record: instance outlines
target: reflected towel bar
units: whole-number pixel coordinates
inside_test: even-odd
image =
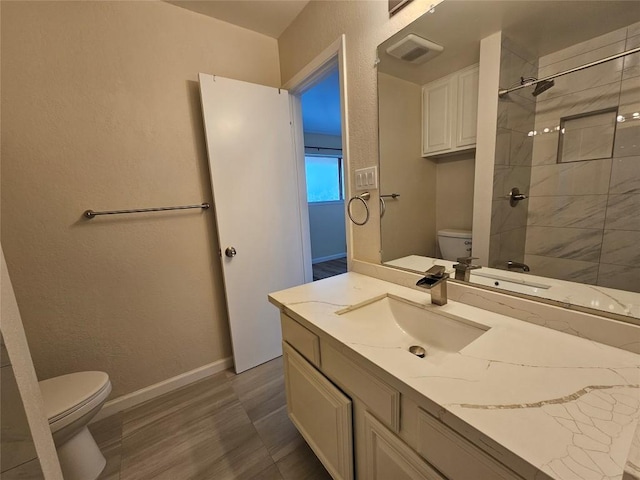
[[[192,209],[199,208],[205,210],[210,208],[210,203],[203,203],[198,205],[173,206],[169,207],[159,207],[139,209],[118,210],[106,211],[101,211],[97,212],[92,210],[86,210],[82,215],[87,219],[91,219],[99,215],[108,215],[121,214],[138,213],[151,212],[162,211],[177,210]]]

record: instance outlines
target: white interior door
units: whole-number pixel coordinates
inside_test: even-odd
[[[222,262],[236,373],[241,372],[281,355],[281,333],[278,311],[267,302],[268,293],[304,283],[301,214],[288,94],[283,90],[200,73],[199,78],[219,243],[222,251]]]

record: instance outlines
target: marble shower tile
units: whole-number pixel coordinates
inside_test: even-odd
[[[499,263],[501,263],[500,268],[506,268],[506,262],[510,260],[518,262],[522,262],[524,260],[526,236],[526,228],[522,227],[501,233],[500,246]]]
[[[532,162],[533,144],[534,137],[530,136],[526,133],[516,131],[512,131],[511,134],[510,144],[509,165],[514,166],[531,166]]]
[[[501,233],[518,228],[524,228],[527,224],[528,200],[520,201],[516,207],[511,207],[507,199],[495,199],[492,206],[491,234]]]
[[[638,76],[640,76],[640,53],[637,53],[624,57],[624,61],[623,80],[626,79]],[[625,50],[629,50],[635,48],[640,47],[640,34],[633,36],[628,37],[626,43]]]
[[[495,165],[508,165],[509,163],[510,148],[511,130],[498,130],[496,137],[495,158]]]
[[[563,196],[529,197],[528,225],[554,227],[565,227],[599,229],[603,229],[607,207],[607,195],[586,195],[582,196]]]
[[[631,230],[640,231],[640,194],[624,194],[622,195],[610,195],[608,201],[606,217],[605,229],[610,230]]]
[[[640,194],[640,156],[632,156],[634,157],[614,158],[612,162],[612,166],[609,193],[614,194],[635,193]]]
[[[602,253],[600,261],[607,264],[622,265],[640,265],[640,231],[605,230],[602,245]]]
[[[497,125],[498,129],[504,129],[526,133],[532,130],[535,120],[535,104],[521,99],[516,96],[512,97],[499,98],[498,109],[498,118]]]
[[[589,262],[598,262],[599,260],[602,243],[602,230],[596,229],[566,228],[530,226],[527,229],[526,250],[526,254],[565,259],[579,260]]]
[[[640,22],[638,22],[628,25],[627,30],[627,36],[630,37],[637,35],[640,35]]]
[[[623,81],[621,86],[620,103],[618,111],[618,119],[614,149],[614,157],[622,157],[640,155],[640,75]]]
[[[489,267],[495,268],[499,267],[500,260],[501,236],[500,234],[495,234],[490,236],[489,251]]]
[[[538,100],[536,108],[535,127],[535,131],[543,131],[545,127],[553,130],[555,127],[560,125],[560,119],[564,117],[572,116],[615,107],[619,104],[620,84],[617,82],[584,90],[553,98]]]
[[[579,195],[602,194],[608,193],[612,159],[604,159],[560,164],[537,166],[532,167],[531,177],[530,196],[567,195]]]
[[[505,35],[502,39],[501,45],[502,49],[506,49],[511,53],[519,57],[524,61],[533,64],[537,64],[538,59],[538,55],[535,51],[531,50],[527,44],[523,44],[517,41],[510,37]]]
[[[617,289],[636,292],[640,293],[640,266],[614,265],[600,263],[597,284],[601,286]]]
[[[575,260],[565,259],[526,254],[524,262],[531,268],[531,274],[564,280],[595,285],[597,281],[598,269],[598,263]]]
[[[528,193],[531,176],[531,168],[527,166],[496,166],[494,169],[493,199],[505,199],[513,187],[518,187],[522,193]]]
[[[623,57],[593,67],[555,78],[555,86],[539,97],[541,101],[587,89],[621,81],[624,62]],[[625,51],[625,39],[594,50],[588,51],[570,58],[539,69],[538,78],[542,78],[604,58]]]
[[[534,135],[533,140],[532,164],[533,166],[557,164],[559,132],[554,130],[553,132]]]
[[[500,74],[500,78],[499,83],[502,88],[508,88],[520,84],[521,77],[528,78],[537,76],[537,60],[533,55],[526,57],[519,53],[522,49],[514,45],[506,39],[502,43],[501,53]],[[518,96],[528,101],[532,101],[531,89],[522,89],[510,93],[509,97]],[[533,58],[531,62],[525,58]]]
[[[622,41],[627,37],[627,28],[625,27],[571,46],[544,56],[539,59],[539,63],[540,67],[545,67],[551,64],[559,62],[581,54],[586,51],[596,50],[610,44]]]

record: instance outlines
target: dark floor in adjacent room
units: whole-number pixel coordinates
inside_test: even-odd
[[[338,259],[317,263],[312,265],[313,271],[313,281],[321,280],[322,279],[337,275],[342,274],[347,272],[347,261],[346,257]]]
[[[107,465],[99,480],[121,480],[154,479],[180,480],[185,479],[248,479],[277,480],[330,479],[329,475],[295,428],[287,416],[282,361],[281,357],[238,375],[228,370],[90,425],[90,429],[107,459]]]

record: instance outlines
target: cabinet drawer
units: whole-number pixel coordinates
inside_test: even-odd
[[[398,432],[400,428],[400,393],[354,363],[328,344],[322,343],[322,369],[325,374],[347,392],[359,398],[367,405],[367,409],[394,431]]]
[[[319,339],[315,334],[308,330],[297,322],[286,315],[282,313],[281,318],[283,340],[290,344],[296,350],[316,367],[320,367],[320,344]]]
[[[347,397],[292,348],[283,342],[283,352],[287,406],[290,418],[317,456],[334,479],[353,480],[353,452],[352,407],[351,400]]]
[[[423,410],[419,410],[418,417],[418,453],[446,476],[453,479],[495,480],[499,479],[512,480],[520,480],[520,477],[435,418]]]
[[[366,478],[372,480],[446,480],[440,474],[391,432],[367,412],[365,412],[364,423],[366,459]]]

